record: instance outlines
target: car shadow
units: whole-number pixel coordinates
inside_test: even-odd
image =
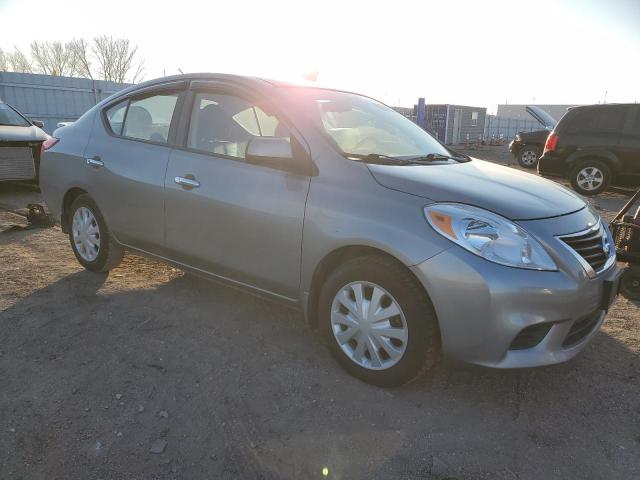
[[[500,371],[443,362],[422,379],[397,390],[369,386],[345,374],[331,358],[317,335],[309,330],[297,310],[189,275],[178,275],[150,286],[124,267],[107,274],[76,272],[21,299],[0,313],[0,380],[0,413],[15,436],[0,436],[0,458],[0,471],[26,472],[24,463],[52,477],[128,476],[142,472],[149,478],[177,470],[192,479],[206,474],[213,478],[309,478],[322,476],[325,467],[333,478],[532,478],[558,476],[586,478],[601,472],[629,478],[635,472],[640,445],[640,419],[638,335],[632,336],[624,308],[615,308],[601,333],[577,358],[563,365],[534,369]],[[149,444],[159,437],[169,442],[169,464],[148,453]],[[545,460],[542,464],[527,457],[532,451]]]

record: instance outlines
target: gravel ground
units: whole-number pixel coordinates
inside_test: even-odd
[[[274,479],[287,478],[382,479],[441,479],[640,478],[640,340],[638,307],[622,297],[611,311],[601,332],[583,353],[567,364],[539,369],[497,371],[444,362],[429,377],[403,388],[387,390],[363,384],[343,373],[296,311],[137,256],[127,256],[122,266],[107,275],[87,273],[76,263],[65,235],[57,227],[45,229],[11,229],[0,234],[0,479]],[[37,193],[5,185],[0,188],[0,205],[16,208],[37,197]],[[607,217],[624,202],[625,196],[611,193],[595,200]],[[468,152],[500,159],[505,148]]]

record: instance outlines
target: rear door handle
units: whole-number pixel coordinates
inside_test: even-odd
[[[101,160],[99,156],[94,156],[89,158],[85,158],[85,160],[86,164],[92,167],[96,168],[100,168],[104,166],[104,162]]]
[[[188,189],[197,188],[201,185],[200,184],[195,178],[190,178],[178,176],[177,175],[174,179],[175,183],[184,187]]]

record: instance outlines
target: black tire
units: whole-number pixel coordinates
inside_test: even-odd
[[[393,259],[375,255],[369,255],[350,260],[339,266],[326,280],[320,293],[318,309],[319,328],[332,354],[348,373],[368,383],[385,387],[393,387],[408,383],[425,373],[437,364],[440,358],[441,346],[440,334],[434,309],[428,296],[422,286],[408,269]],[[350,283],[359,281],[370,282],[382,287],[395,299],[404,314],[408,335],[405,352],[396,364],[385,369],[379,370],[368,369],[356,363],[343,351],[334,335],[331,324],[331,311],[334,298],[341,289]]]
[[[609,167],[603,162],[596,160],[587,160],[579,163],[573,168],[570,175],[570,179],[573,189],[580,194],[586,196],[592,196],[600,194],[607,189],[611,182],[612,175]],[[591,189],[583,188],[581,185],[582,172],[586,169],[591,169],[589,168],[598,170],[602,177],[602,181],[597,188]]]
[[[111,270],[118,266],[121,262],[124,254],[123,248],[115,241],[111,235],[104,219],[94,200],[88,194],[81,194],[72,203],[67,216],[69,223],[68,227],[70,244],[79,263],[88,270],[94,272],[103,272]],[[73,222],[74,214],[82,207],[87,208],[93,215],[97,224],[100,243],[97,255],[93,260],[89,261],[81,255],[74,241]]]
[[[640,300],[640,267],[628,267],[624,271],[620,286],[621,292],[627,299],[631,300],[636,301]]]
[[[525,145],[520,151],[517,156],[517,160],[519,165],[524,168],[531,169],[537,168],[538,160],[540,157],[541,151],[540,147],[533,145]],[[535,161],[532,161],[532,156],[535,155]]]

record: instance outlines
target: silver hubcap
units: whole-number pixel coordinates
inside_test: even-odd
[[[535,151],[527,150],[522,153],[521,158],[522,163],[529,166],[534,164],[537,160],[537,155]]]
[[[398,303],[388,292],[378,285],[368,282],[353,282],[341,288],[333,299],[331,314],[331,323],[334,336],[343,352],[354,362],[362,367],[373,370],[383,370],[391,367],[400,361],[405,352],[408,339],[408,327],[403,313]]]
[[[96,219],[92,212],[87,207],[79,207],[73,215],[72,230],[73,240],[77,251],[84,260],[90,262],[95,260],[98,255],[100,247],[100,234],[98,224]]]
[[[590,191],[596,190],[601,186],[604,180],[604,176],[601,170],[595,167],[586,167],[579,171],[577,177],[577,182],[579,186],[585,190]]]

